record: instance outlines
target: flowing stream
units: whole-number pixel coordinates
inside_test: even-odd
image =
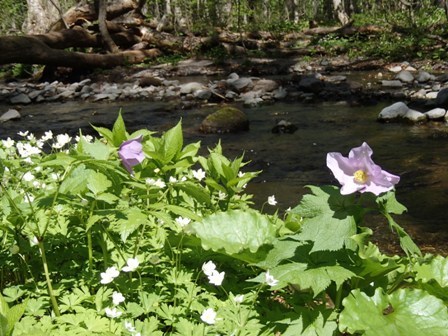
[[[302,195],[307,192],[306,185],[337,184],[326,165],[326,153],[336,151],[346,156],[351,148],[359,146],[365,140],[374,151],[373,158],[382,168],[402,177],[397,187],[397,199],[410,210],[404,215],[396,217],[398,223],[404,226],[424,251],[448,254],[448,125],[441,123],[430,123],[423,125],[392,123],[385,124],[376,122],[376,117],[381,109],[388,104],[364,107],[350,107],[345,104],[329,103],[314,104],[282,103],[244,110],[250,121],[250,131],[236,134],[205,135],[198,132],[198,127],[204,117],[217,107],[177,111],[170,103],[133,101],[129,102],[95,103],[76,102],[56,103],[26,106],[21,109],[22,119],[0,124],[0,138],[13,137],[17,139],[17,131],[28,130],[38,135],[50,129],[55,133],[69,133],[73,135],[80,129],[86,134],[95,134],[89,124],[111,128],[120,108],[128,128],[133,130],[145,127],[152,130],[165,131],[182,119],[185,143],[201,140],[204,153],[207,147],[212,147],[221,139],[225,155],[232,158],[243,153],[249,162],[246,170],[263,170],[260,176],[248,186],[248,192],[254,193],[256,206],[261,207],[269,195],[275,195],[281,211],[297,205]],[[372,216],[367,224],[376,231],[375,239],[387,250],[397,253],[396,238],[391,235],[384,219]],[[274,134],[270,130],[283,118],[299,128],[292,134]],[[265,206],[265,210],[274,210],[269,206]],[[0,111],[7,110],[3,105]]]

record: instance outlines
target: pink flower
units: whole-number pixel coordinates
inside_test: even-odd
[[[128,140],[122,143],[118,151],[118,154],[121,160],[123,165],[126,169],[132,176],[133,170],[132,168],[140,163],[144,160],[145,156],[142,150],[142,136],[134,139]]]
[[[389,173],[381,169],[381,167],[375,164],[371,158],[373,151],[365,141],[360,147],[354,148],[350,151],[348,158],[344,157],[339,153],[334,152],[327,154],[327,166],[342,186],[341,190],[341,194],[345,195],[353,193],[357,191],[362,192],[371,192],[377,196],[394,188],[394,185],[399,182],[400,177]]]

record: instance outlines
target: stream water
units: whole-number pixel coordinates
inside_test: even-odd
[[[351,107],[344,104],[326,103],[311,105],[282,103],[244,110],[250,121],[250,131],[236,134],[205,135],[198,132],[198,127],[204,117],[217,107],[180,111],[170,107],[169,103],[139,102],[94,103],[72,102],[26,106],[20,111],[22,119],[0,124],[0,138],[16,137],[19,130],[29,130],[39,135],[50,128],[55,133],[75,133],[80,129],[86,134],[95,134],[89,124],[111,127],[120,108],[129,130],[147,127],[152,130],[163,131],[173,126],[182,118],[185,142],[202,141],[204,153],[207,147],[212,147],[221,139],[225,154],[231,158],[245,153],[245,159],[251,161],[246,170],[263,170],[262,174],[248,187],[248,191],[255,194],[255,202],[258,207],[266,201],[268,196],[275,195],[281,210],[297,205],[302,195],[307,192],[306,184],[337,184],[325,164],[327,152],[340,152],[347,156],[350,149],[365,141],[373,148],[373,160],[387,171],[402,176],[397,188],[397,199],[410,210],[396,220],[409,232],[424,251],[448,254],[448,125],[441,123],[431,123],[423,125],[416,125],[393,123],[385,124],[376,122],[376,117],[384,105]],[[376,233],[375,238],[383,248],[391,252],[398,252],[396,240],[391,234],[383,218],[371,217],[368,224]],[[274,134],[270,130],[283,118],[298,126],[294,134]],[[0,111],[8,109],[0,106]]]

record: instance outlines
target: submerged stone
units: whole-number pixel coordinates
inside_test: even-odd
[[[200,131],[204,133],[233,133],[241,131],[245,131],[249,129],[249,122],[247,117],[244,112],[236,108],[232,107],[224,107],[207,116],[203,121],[200,127]]]

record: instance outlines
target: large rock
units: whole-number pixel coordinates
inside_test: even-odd
[[[401,102],[398,102],[384,108],[379,114],[378,119],[381,120],[391,120],[399,118],[403,118],[409,110],[409,108],[405,103]]]
[[[254,91],[271,92],[275,90],[279,87],[279,85],[276,81],[268,79],[259,79],[255,84],[253,88],[253,92]]]
[[[240,110],[236,108],[232,107],[224,107],[207,116],[203,121],[200,127],[200,131],[206,133],[231,133],[248,130],[249,126],[249,122],[247,116]]]
[[[0,117],[0,122],[4,122],[9,120],[20,119],[21,117],[20,113],[17,110],[13,109],[9,109],[7,112],[3,113]]]
[[[412,83],[414,79],[414,78],[413,74],[410,71],[404,70],[402,71],[401,71],[396,75],[396,79],[406,83]]]
[[[325,85],[322,81],[314,76],[307,76],[303,78],[302,78],[299,83],[299,89],[305,92],[312,93],[318,93],[322,91]]]
[[[442,108],[436,108],[425,112],[425,113],[428,118],[428,119],[433,120],[443,119],[444,118],[446,114],[446,110]]]
[[[447,109],[448,107],[448,88],[444,88],[438,92],[435,102],[435,104],[438,108],[439,107]]]
[[[416,122],[425,121],[427,118],[426,114],[420,112],[415,110],[409,109],[406,113],[404,117],[405,118],[413,122]]]

